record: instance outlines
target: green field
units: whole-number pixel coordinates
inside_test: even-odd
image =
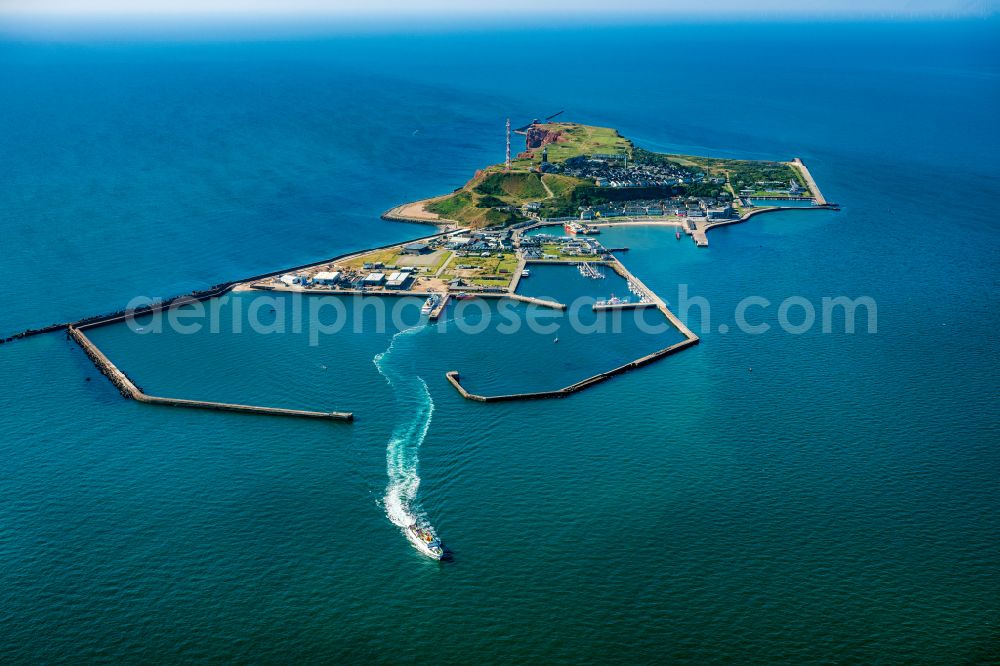
[[[500,164],[483,168],[467,183],[453,194],[428,204],[427,209],[449,220],[454,220],[474,228],[505,225],[522,219],[519,208],[526,203],[541,202],[543,216],[574,216],[580,206],[595,205],[630,198],[664,198],[677,194],[714,197],[729,187],[706,182],[643,190],[613,191],[606,188],[596,188],[592,183],[563,175],[537,173],[541,150],[533,148],[531,158],[514,159],[509,172]],[[551,123],[534,127],[546,133],[548,158],[551,163],[582,155],[627,153],[640,162],[674,162],[691,170],[692,175],[701,172],[711,176],[727,176],[737,193],[742,188],[760,189],[755,183],[763,181],[787,182],[796,181],[805,189],[805,182],[799,170],[786,163],[658,154],[634,147],[614,129],[569,123]],[[514,210],[503,210],[510,205]]]
[[[711,175],[727,175],[731,184],[737,192],[743,187],[753,187],[758,181],[778,181],[785,183],[796,180],[802,188],[808,189],[800,171],[787,163],[779,162],[742,160],[681,155],[665,155],[668,159],[685,166],[703,168],[705,173]]]
[[[484,286],[506,286],[513,277],[518,264],[518,259],[514,253],[504,253],[501,258],[498,254],[490,257],[468,256],[462,257],[456,256],[442,277],[448,280],[456,278],[460,278],[473,284]],[[458,269],[459,265],[476,267],[473,269]]]
[[[549,187],[555,198],[566,198],[571,196],[573,190],[582,185],[589,185],[589,182],[576,178],[554,174],[547,174],[542,177],[544,183]]]
[[[569,254],[565,252],[565,244],[559,243],[543,243],[541,246],[541,251],[543,254],[558,255],[559,259],[585,261],[598,259],[598,255],[594,254],[581,255],[575,254]]]
[[[546,198],[548,194],[541,182],[541,178],[539,174],[531,172],[493,172],[487,174],[474,188],[475,192],[481,195],[490,195],[510,204],[519,204]]]

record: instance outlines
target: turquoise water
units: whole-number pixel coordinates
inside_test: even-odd
[[[0,42],[0,200],[3,204],[1,332],[116,308],[134,296],[166,294],[422,234],[427,228],[381,222],[377,214],[400,201],[456,188],[480,165],[503,159],[503,120],[542,116],[564,107],[573,120],[611,125],[650,149],[768,159],[804,158],[825,193],[845,210],[782,212],[711,231],[706,249],[659,227],[605,229],[602,243],[631,248],[621,259],[702,337],[702,344],[563,400],[487,405],[462,400],[443,376],[458,369],[470,390],[484,393],[555,388],[666,345],[675,333],[500,333],[495,317],[475,336],[457,329],[497,312],[452,309],[433,327],[408,314],[395,326],[323,337],[312,347],[306,333],[136,334],[123,327],[99,329],[93,336],[149,393],[356,412],[354,425],[150,407],[123,400],[74,344],[55,334],[0,347],[0,628],[0,657],[6,663],[96,660],[414,661],[708,661],[985,662],[995,653],[1000,542],[997,378],[997,136],[992,121],[1000,94],[994,20],[980,23],[743,25],[722,50],[698,48],[726,26],[604,28],[605,55],[544,85],[511,91],[509,74],[536,65],[539,43],[550,53],[575,47],[587,34],[571,30],[263,40],[41,40],[13,33]],[[781,330],[777,305],[794,295],[815,303],[840,295],[877,301],[877,333],[844,333],[842,317],[796,336]],[[455,556],[441,565],[417,553],[400,533],[398,510],[431,522]],[[545,266],[522,283],[524,293],[601,297],[598,285]],[[740,89],[711,85],[735,65],[752,69],[779,62],[786,79]],[[769,300],[746,316],[772,328],[760,336],[740,332],[735,310],[748,295]],[[702,89],[702,104],[676,104],[676,90]],[[957,203],[945,218],[925,201],[943,196]],[[698,307],[680,308],[684,295],[709,301],[709,322]]]

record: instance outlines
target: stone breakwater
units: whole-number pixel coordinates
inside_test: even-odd
[[[110,380],[124,397],[148,404],[183,407],[222,411],[285,416],[345,421],[353,421],[353,414],[349,412],[323,412],[215,402],[161,397],[148,395],[141,389],[121,370],[76,326],[69,326],[68,335],[79,345],[101,373]]]
[[[463,398],[484,403],[523,400],[531,400],[555,398],[562,398],[605,381],[630,370],[638,368],[680,351],[685,348],[699,343],[699,338],[695,337],[683,340],[670,346],[634,360],[611,370],[591,376],[585,379],[565,387],[551,391],[508,394],[485,396],[468,392],[460,382],[460,373],[456,371],[450,371],[446,373],[446,378]]]

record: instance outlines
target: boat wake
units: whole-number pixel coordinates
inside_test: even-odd
[[[420,478],[418,473],[419,449],[428,432],[434,412],[434,404],[425,381],[420,377],[400,371],[393,362],[393,355],[399,340],[405,336],[411,336],[425,327],[421,325],[395,333],[388,348],[374,357],[373,362],[395,393],[397,402],[404,410],[406,417],[394,429],[387,444],[386,455],[388,482],[383,502],[386,516],[406,533],[409,526],[415,525],[433,535],[433,529],[417,500]]]

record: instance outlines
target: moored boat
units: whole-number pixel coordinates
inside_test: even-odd
[[[630,299],[624,298],[620,298],[613,295],[609,299],[596,301],[595,305],[600,306],[622,305],[628,303]]]
[[[421,314],[429,314],[437,305],[439,301],[439,296],[433,294],[427,298],[421,309]]]

